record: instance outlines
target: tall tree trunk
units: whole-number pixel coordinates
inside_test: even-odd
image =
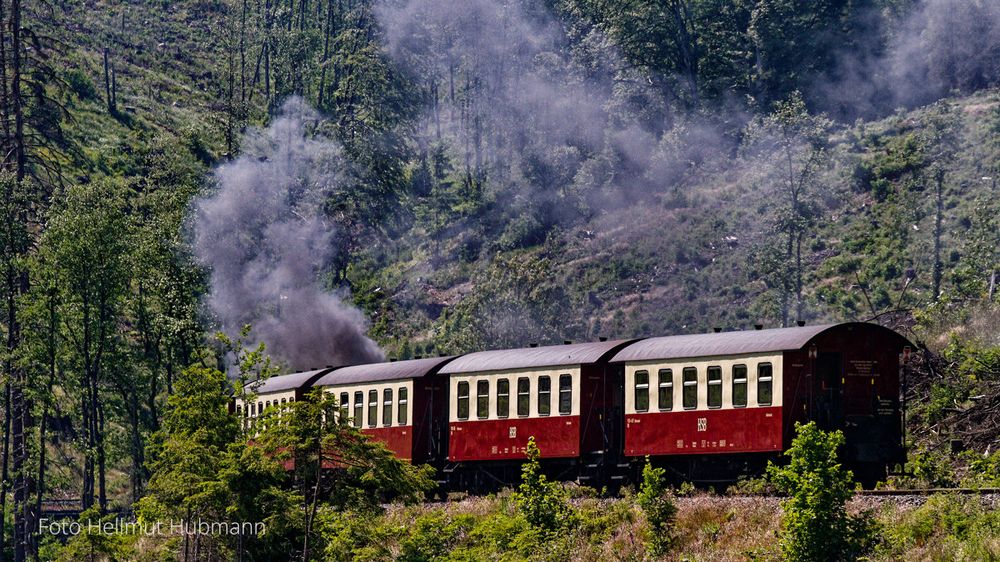
[[[265,5],[265,28],[263,52],[264,62],[265,103],[270,107],[271,99],[271,70],[270,65],[272,37],[271,36],[271,0],[266,0]]]
[[[3,416],[4,417],[2,451],[0,451],[2,455],[2,469],[0,469],[0,553],[5,552],[6,544],[5,538],[6,534],[6,515],[7,498],[9,486],[9,461],[11,426],[11,384],[8,382],[3,385],[3,399],[4,403]]]
[[[4,403],[3,418],[2,469],[0,469],[0,555],[6,551],[6,518],[7,498],[10,487],[10,464],[12,389],[13,382],[8,378],[3,386],[3,399]],[[11,151],[7,148],[11,142],[10,117],[10,109],[8,91],[8,63],[7,42],[8,28],[2,23],[6,21],[5,2],[0,2],[0,121],[2,121],[3,138],[0,144],[5,155],[3,162],[5,169],[9,168]],[[12,193],[7,193],[5,202],[8,233],[12,231],[15,220]],[[8,261],[12,258],[13,247],[4,248]],[[10,277],[12,272],[8,271],[8,291],[10,288]],[[10,375],[10,369],[5,372]]]
[[[313,485],[312,495],[306,518],[306,525],[303,542],[303,547],[302,562],[308,562],[310,549],[309,539],[317,511],[322,480],[323,460],[323,445],[324,425],[321,421],[318,426],[317,447],[318,460],[315,479]]]
[[[933,236],[933,291],[932,295],[935,302],[940,298],[943,270],[943,264],[941,260],[942,242],[942,234],[943,212],[944,208],[943,199],[943,189],[944,169],[938,169],[935,174],[935,224]]]
[[[317,106],[322,109],[324,101],[327,69],[329,62],[331,34],[333,34],[334,10],[333,0],[328,0],[327,5],[327,17],[325,22],[323,55],[321,67],[321,72],[318,89],[317,98]]]
[[[240,66],[240,96],[241,104],[246,102],[246,23],[248,8],[247,0],[242,0],[241,11],[240,34],[239,44]]]
[[[108,48],[103,48],[103,56],[104,78],[106,94],[106,103],[108,112],[112,114],[115,113],[115,102],[112,90],[111,77],[109,62]]]
[[[35,507],[35,513],[40,515],[43,498],[45,493],[46,471],[47,466],[46,455],[47,431],[49,412],[49,399],[52,395],[52,388],[56,379],[57,363],[57,342],[56,338],[57,324],[57,314],[56,299],[54,293],[49,293],[47,301],[48,322],[47,347],[47,359],[49,375],[46,388],[46,397],[40,421],[39,436],[37,484],[37,489]]]
[[[8,268],[8,339],[8,368],[14,387],[11,397],[14,494],[14,562],[23,562],[31,553],[29,538],[35,530],[32,506],[30,502],[34,487],[33,476],[28,469],[29,451],[27,436],[33,424],[30,399],[24,392],[29,385],[25,369],[13,362],[11,358],[20,345],[21,337],[16,298],[28,290],[28,280],[26,272],[12,263]],[[22,61],[20,0],[12,0],[10,6],[11,66],[11,108],[14,119],[13,149],[16,181],[7,192],[9,220],[16,217],[8,232],[20,231],[27,223],[27,209],[15,202],[13,190],[19,190],[25,177],[27,159],[24,129],[24,115],[21,92]],[[26,251],[19,236],[10,236],[14,242],[9,256],[23,256]]]
[[[803,232],[798,232],[796,239],[795,273],[796,275],[796,321],[804,320],[803,315],[803,304],[802,291],[803,287],[802,252],[802,244]]]

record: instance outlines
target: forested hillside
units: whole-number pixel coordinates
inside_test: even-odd
[[[3,396],[0,559],[140,556],[277,556],[294,550],[307,560],[313,525],[324,530],[314,557],[358,538],[337,511],[358,505],[377,510],[379,497],[354,495],[360,481],[415,499],[429,476],[357,444],[364,466],[336,488],[329,506],[305,502],[320,470],[299,474],[290,490],[234,420],[216,418],[232,391],[230,382],[318,366],[605,337],[634,337],[848,320],[874,321],[895,328],[919,346],[909,397],[913,467],[897,485],[999,482],[1000,287],[1000,7],[987,0],[385,0],[23,1],[0,2],[0,130],[2,146]],[[43,503],[60,498],[95,515],[134,507],[148,517],[194,512],[266,517],[280,532],[252,545],[107,544],[91,536],[62,545],[36,531]],[[272,439],[290,438],[314,455],[322,440],[305,420]]]

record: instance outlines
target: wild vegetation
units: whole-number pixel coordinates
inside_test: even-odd
[[[429,485],[429,474],[401,464],[345,426],[315,416],[335,406],[324,401],[295,405],[287,425],[266,421],[256,448],[226,406],[242,383],[325,358],[304,355],[298,310],[323,312],[322,336],[347,357],[403,357],[606,336],[642,336],[832,320],[873,320],[903,331],[917,346],[907,385],[910,463],[885,486],[1000,486],[1000,311],[996,302],[1000,251],[1000,71],[1000,12],[987,0],[669,0],[368,0],[28,1],[0,1],[0,268],[3,272],[2,443],[0,447],[0,559],[160,559],[164,558],[443,559],[768,558],[822,549],[881,557],[974,560],[998,558],[996,513],[973,499],[938,496],[918,507],[887,507],[860,519],[832,454],[837,437],[813,435],[801,444],[831,485],[819,497],[776,468],[774,486],[788,486],[793,498],[783,519],[772,504],[677,498],[677,516],[655,471],[645,473],[641,490],[616,501],[567,492],[526,465],[525,488],[444,507],[383,506],[383,499],[417,499]],[[261,540],[200,542],[82,533],[64,544],[37,531],[45,502],[67,499],[93,520],[130,508],[143,519],[199,516],[264,519],[273,533]],[[837,547],[812,541],[813,507],[835,516]],[[339,481],[323,480],[320,466],[356,459]],[[857,538],[872,520],[883,530],[875,544]],[[297,459],[291,475],[274,463]]]

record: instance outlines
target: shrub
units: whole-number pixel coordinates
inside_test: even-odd
[[[540,452],[532,436],[528,442],[526,450],[528,461],[522,469],[522,481],[514,497],[517,506],[531,526],[547,532],[568,526],[573,518],[572,510],[568,503],[565,491],[555,482],[550,482],[542,472],[539,460]]]
[[[69,69],[64,73],[64,78],[70,90],[74,92],[80,100],[86,100],[97,99],[98,95],[94,83],[86,73],[79,69]]]
[[[668,494],[664,481],[664,469],[651,466],[648,456],[642,474],[642,482],[636,499],[645,514],[648,525],[646,541],[647,547],[653,556],[661,556],[669,551],[675,540],[674,527],[674,522],[677,512],[677,508],[672,499]]]
[[[847,514],[846,504],[856,490],[852,473],[840,464],[837,451],[845,442],[841,431],[827,432],[819,429],[813,421],[804,425],[796,423],[796,435],[791,447],[785,454],[791,460],[784,466],[768,465],[768,474],[779,489],[791,497],[783,502],[784,516],[782,523],[782,550],[787,560],[812,562],[854,560],[872,548],[874,533],[872,519],[866,514],[854,517]]]
[[[927,502],[912,510],[902,513],[898,521],[886,529],[886,539],[880,549],[880,554],[887,559],[919,558],[923,559],[963,561],[1000,559],[1000,542],[996,538],[1000,532],[1000,513],[981,504],[981,499],[977,497],[962,497],[952,494],[935,494],[928,498]]]
[[[408,562],[424,562],[442,558],[454,549],[462,537],[468,534],[475,524],[475,518],[467,514],[450,517],[442,510],[436,509],[418,517],[410,528],[409,533],[400,543],[400,553],[396,560]]]

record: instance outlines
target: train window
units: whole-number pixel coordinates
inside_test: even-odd
[[[718,366],[711,366],[707,368],[708,380],[708,408],[721,408],[722,404],[722,369]]]
[[[354,414],[353,418],[354,426],[360,428],[362,424],[363,404],[363,394],[360,390],[354,393],[354,401],[353,406],[354,410]]]
[[[360,428],[362,424],[363,404],[363,394],[360,390],[354,393],[354,426]]]
[[[489,381],[485,380],[481,380],[477,382],[477,418],[482,419],[488,418],[489,414]]]
[[[467,420],[469,416],[469,382],[463,381],[458,383],[457,403],[458,413],[458,418],[461,420]]]
[[[378,419],[377,415],[378,411],[378,391],[372,388],[368,393],[368,406],[367,427],[376,427]]]
[[[551,408],[551,378],[547,376],[539,377],[537,395],[538,403],[537,408],[539,416],[546,416],[550,414]]]
[[[733,374],[732,401],[734,407],[745,407],[747,404],[747,366],[742,365],[734,365],[732,373]]]
[[[510,385],[508,379],[499,379],[497,382],[497,416],[500,418],[507,418],[509,415],[509,401]]]
[[[383,390],[383,400],[382,423],[383,426],[392,426],[393,399],[393,390],[388,388]]]
[[[529,416],[530,387],[530,380],[527,378],[519,378],[517,381],[517,412],[518,416]]]
[[[649,400],[649,375],[647,370],[635,371],[635,387],[634,391],[635,409],[639,412],[644,412],[648,410]]]
[[[399,425],[406,425],[407,421],[408,407],[408,389],[405,387],[400,387],[398,390],[397,415],[397,421]]]
[[[769,363],[760,363],[757,367],[757,404],[762,406],[767,405],[771,405],[773,392],[773,376],[772,365]]]
[[[559,414],[570,414],[572,410],[572,376],[569,374],[562,374],[559,378]]]
[[[658,406],[659,410],[664,411],[672,410],[674,397],[673,390],[673,374],[671,369],[660,369],[658,372]]]
[[[350,413],[349,396],[348,392],[341,392],[340,395],[340,405],[339,403],[340,411],[340,418],[346,420]]]
[[[693,409],[697,408],[698,402],[698,392],[697,369],[694,367],[687,367],[682,370],[683,380],[683,405],[684,409]]]

